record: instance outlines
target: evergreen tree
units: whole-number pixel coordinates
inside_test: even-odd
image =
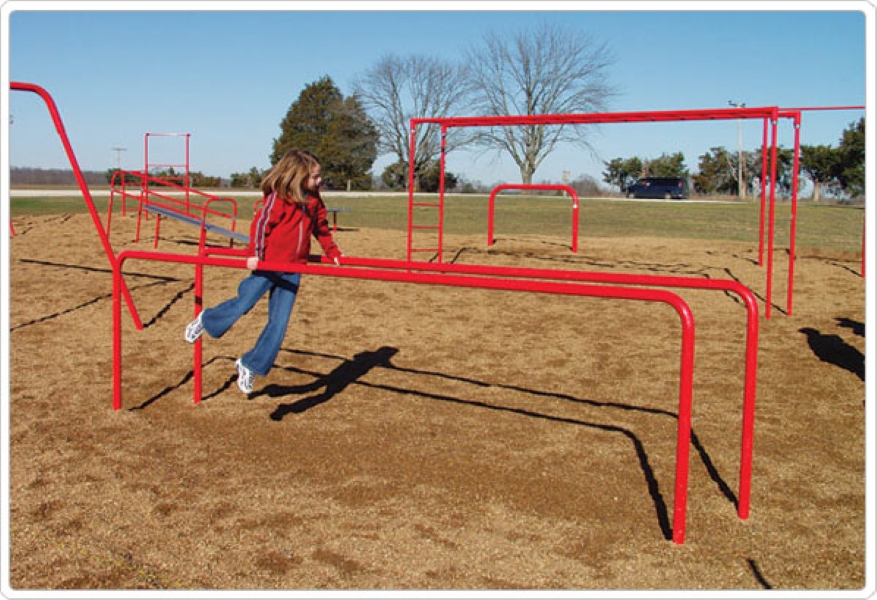
[[[322,164],[322,178],[330,185],[343,186],[350,190],[354,187],[368,189],[371,184],[370,170],[377,156],[377,131],[355,95],[345,99],[330,77],[326,76],[305,87],[280,124],[281,134],[274,140],[273,149],[270,159],[273,165],[288,149],[299,148],[308,150],[317,155]]]
[[[835,176],[844,191],[852,197],[862,196],[865,191],[865,121],[863,116],[858,122],[852,123],[843,132],[838,149],[840,159]]]

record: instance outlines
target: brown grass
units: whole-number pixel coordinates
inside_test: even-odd
[[[111,272],[88,215],[19,218],[10,245],[10,580],[13,589],[762,589],[858,589],[865,585],[865,490],[864,283],[854,257],[807,254],[797,262],[794,315],[784,315],[787,256],[777,249],[773,317],[761,322],[752,513],[746,522],[736,516],[745,314],[736,298],[719,292],[683,291],[698,324],[687,541],[680,547],[670,541],[679,358],[679,320],[670,308],[654,304],[306,277],[277,366],[247,401],[233,382],[233,361],[253,343],[265,319],[264,302],[223,339],[204,342],[204,402],[193,407],[191,349],[181,335],[193,312],[192,267],[129,261],[127,280],[147,328],[138,333],[124,316],[124,410],[112,411]],[[739,279],[764,299],[765,279],[751,244],[640,238],[581,238],[579,254],[571,255],[561,238],[502,237],[490,251],[479,236],[448,236],[446,254],[460,262]],[[405,232],[350,228],[337,233],[338,242],[348,255],[404,258]],[[242,271],[207,269],[207,305],[232,295]],[[196,236],[186,225],[164,222],[161,251],[193,253]],[[133,220],[114,220],[113,245],[132,247]]]

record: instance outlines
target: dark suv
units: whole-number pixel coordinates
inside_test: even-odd
[[[636,183],[628,187],[626,191],[628,198],[652,198],[675,199],[685,199],[689,197],[689,190],[688,181],[684,178],[676,178],[648,177],[639,179]]]

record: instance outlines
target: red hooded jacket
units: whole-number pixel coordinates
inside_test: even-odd
[[[251,226],[250,243],[249,249],[260,261],[302,263],[307,262],[311,246],[311,234],[317,239],[327,257],[334,259],[341,256],[341,252],[333,240],[328,222],[326,207],[318,196],[308,195],[303,203],[284,200],[275,193],[271,193],[265,198],[263,207],[257,212]]]

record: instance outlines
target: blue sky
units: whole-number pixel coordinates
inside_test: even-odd
[[[3,81],[23,81],[44,86],[55,99],[82,169],[101,170],[111,167],[142,169],[144,132],[190,132],[191,169],[225,177],[253,166],[265,169],[281,119],[305,86],[328,74],[346,96],[354,80],[386,54],[434,56],[454,60],[491,30],[513,34],[543,23],[556,23],[608,42],[616,58],[609,80],[620,92],[608,109],[614,111],[726,108],[730,99],[752,106],[796,107],[865,105],[874,80],[867,82],[866,43],[873,43],[873,5],[867,1],[810,3],[782,2],[577,2],[295,3],[47,3],[10,0],[3,5]],[[577,147],[561,147],[539,168],[533,181],[561,181],[563,171],[601,178],[602,160],[634,156],[653,158],[664,152],[683,151],[689,168],[696,171],[698,156],[714,146],[737,147],[737,121],[602,125],[593,135],[596,157]],[[66,159],[41,100],[34,94],[10,92],[8,104],[14,123],[7,129],[9,165],[47,168],[67,166]],[[519,182],[520,175],[509,157],[492,154],[480,157],[452,152],[448,169],[482,183]],[[802,144],[837,144],[844,128],[864,114],[860,111],[805,112],[801,132]],[[179,138],[151,139],[150,162],[182,163],[184,146]],[[762,122],[743,122],[743,147],[751,151],[761,144]],[[786,119],[780,125],[780,144],[791,148],[793,129]],[[390,157],[379,158],[378,169],[390,162]],[[141,10],[105,10],[125,6]],[[234,10],[202,10],[219,6]]]

